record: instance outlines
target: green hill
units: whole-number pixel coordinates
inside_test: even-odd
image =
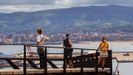
[[[124,32],[133,32],[133,7],[127,7],[121,6],[112,5],[108,6],[95,6],[83,7],[79,7],[63,9],[57,9],[44,11],[32,12],[20,12],[8,14],[6,13],[0,13],[0,32],[34,32],[37,27],[42,27],[46,29],[44,30],[50,33],[66,32],[70,32],[82,31],[93,32],[107,32],[109,33],[121,31]]]

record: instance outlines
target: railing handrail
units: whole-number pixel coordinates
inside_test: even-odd
[[[82,51],[81,52],[81,57],[82,55],[83,56],[84,50],[95,50],[96,52],[96,61],[97,59],[95,67],[97,68],[95,68],[98,75],[98,50],[97,49],[93,49],[81,48],[74,48],[62,47],[64,46],[60,47],[59,46],[57,47],[57,45],[55,46],[43,45],[45,46],[40,46],[33,44],[2,44],[5,45],[20,45],[24,46],[24,54],[23,52],[24,56],[23,59],[24,57],[23,61],[24,59],[23,64],[24,65],[23,70],[25,75],[27,74],[26,69],[27,69],[26,66],[26,59],[27,61],[26,56],[26,49],[27,51],[26,47],[28,46],[33,47],[41,47],[45,48],[45,63],[46,61],[45,66],[46,66],[44,70],[46,71],[44,71],[46,75],[47,73],[47,58],[48,60],[47,55],[47,48],[56,48],[60,48],[64,50],[65,48],[70,49],[74,49]],[[83,63],[81,63],[81,72],[83,75],[83,70],[84,66],[83,68]],[[64,69],[64,75],[66,72],[66,64],[64,68],[63,71]],[[63,62],[64,60],[64,65],[65,63],[66,57],[65,57],[64,57]],[[64,52],[64,56],[65,56],[65,54]],[[82,59],[81,62],[83,61]],[[83,57],[82,57],[82,58],[83,58]]]
[[[33,45],[27,45],[25,46],[37,47],[42,47],[46,48],[44,47],[49,48],[55,48],[64,49],[65,48],[70,49],[83,50],[96,50],[98,49],[94,49],[82,48],[70,47],[72,48],[60,46],[55,45],[57,46],[44,45],[43,46]]]
[[[53,45],[47,45],[39,46],[35,44],[0,44],[0,46],[3,45],[20,45],[24,46],[22,45],[33,47],[42,47],[46,48],[44,47],[51,48],[58,48],[62,49],[66,48],[69,49],[69,47],[65,47],[56,45],[55,46]],[[71,49],[84,50],[95,50],[96,51],[98,49],[94,49],[82,48],[71,47]]]

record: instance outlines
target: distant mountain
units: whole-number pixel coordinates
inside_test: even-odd
[[[108,33],[121,31],[126,32],[133,32],[133,7],[127,7],[121,6],[111,5],[109,6],[94,6],[82,7],[78,7],[63,9],[57,9],[44,11],[32,12],[20,12],[8,14],[6,13],[0,13],[0,32],[34,32],[36,28],[41,26],[42,27],[46,29],[44,30],[51,33],[60,32],[72,32],[81,31],[98,32],[110,32]]]

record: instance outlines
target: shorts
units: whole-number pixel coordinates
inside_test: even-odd
[[[100,51],[100,57],[108,57],[108,52],[102,51]]]

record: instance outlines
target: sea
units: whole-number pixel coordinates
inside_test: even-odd
[[[120,41],[116,42],[109,42],[109,49],[113,51],[113,52],[122,51],[133,51],[133,42],[131,41],[118,42]],[[25,48],[21,45],[17,46],[19,45],[0,45],[0,52],[4,53],[2,54],[10,55],[14,55],[18,53],[22,53],[23,52],[23,48]],[[120,63],[118,68],[120,73],[120,75],[133,75],[133,62],[131,63]],[[97,49],[99,45],[100,42],[93,42],[89,41],[91,42],[86,42],[74,43],[73,46],[75,48],[82,48],[93,49]],[[51,49],[48,50],[49,53],[62,53],[63,51],[59,49],[55,49],[57,50],[51,48]],[[116,60],[113,60],[113,71],[115,71],[116,67],[118,63],[117,64]],[[32,50],[36,52],[36,48],[31,48]],[[62,46],[62,44],[57,45],[60,46]]]

